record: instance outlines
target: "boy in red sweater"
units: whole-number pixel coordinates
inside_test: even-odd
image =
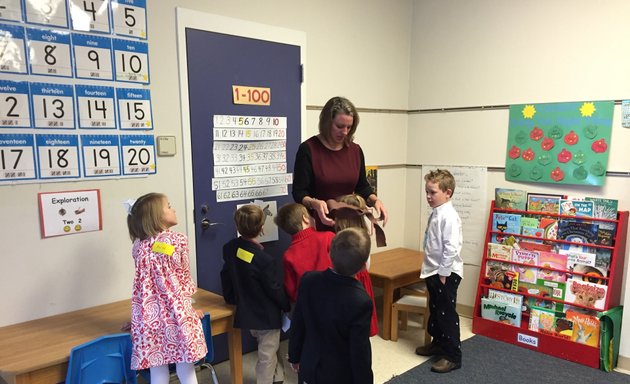
[[[329,254],[331,241],[336,234],[329,231],[317,232],[307,209],[302,205],[295,202],[282,206],[274,219],[275,223],[283,230],[292,236],[292,241],[283,258],[284,270],[284,288],[292,304],[296,302],[299,283],[303,274],[308,271],[323,271],[332,266]]]

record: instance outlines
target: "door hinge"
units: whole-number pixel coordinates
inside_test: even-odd
[[[300,64],[300,82],[303,83],[304,81],[304,65],[302,64]]]

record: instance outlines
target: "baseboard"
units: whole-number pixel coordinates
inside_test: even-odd
[[[625,370],[630,372],[630,357],[620,356],[618,356],[617,368]]]
[[[473,308],[472,306],[464,305],[457,304],[457,310],[459,315],[464,317],[471,318],[473,317]]]

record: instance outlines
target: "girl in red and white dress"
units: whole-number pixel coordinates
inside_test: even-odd
[[[132,348],[131,369],[138,370],[150,368],[151,384],[169,383],[169,364],[176,364],[176,370],[180,382],[186,384],[197,383],[194,366],[195,362],[203,358],[208,353],[200,320],[203,315],[202,311],[193,309],[191,297],[196,290],[196,285],[190,275],[188,253],[188,241],[186,236],[168,229],[177,224],[176,214],[165,195],[157,193],[150,193],[140,197],[129,206],[127,222],[130,236],[133,242],[132,253],[135,265],[135,274],[133,283],[131,328]]]

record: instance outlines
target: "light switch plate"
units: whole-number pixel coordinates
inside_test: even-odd
[[[176,153],[176,140],[175,136],[157,136],[157,156],[174,156]]]

